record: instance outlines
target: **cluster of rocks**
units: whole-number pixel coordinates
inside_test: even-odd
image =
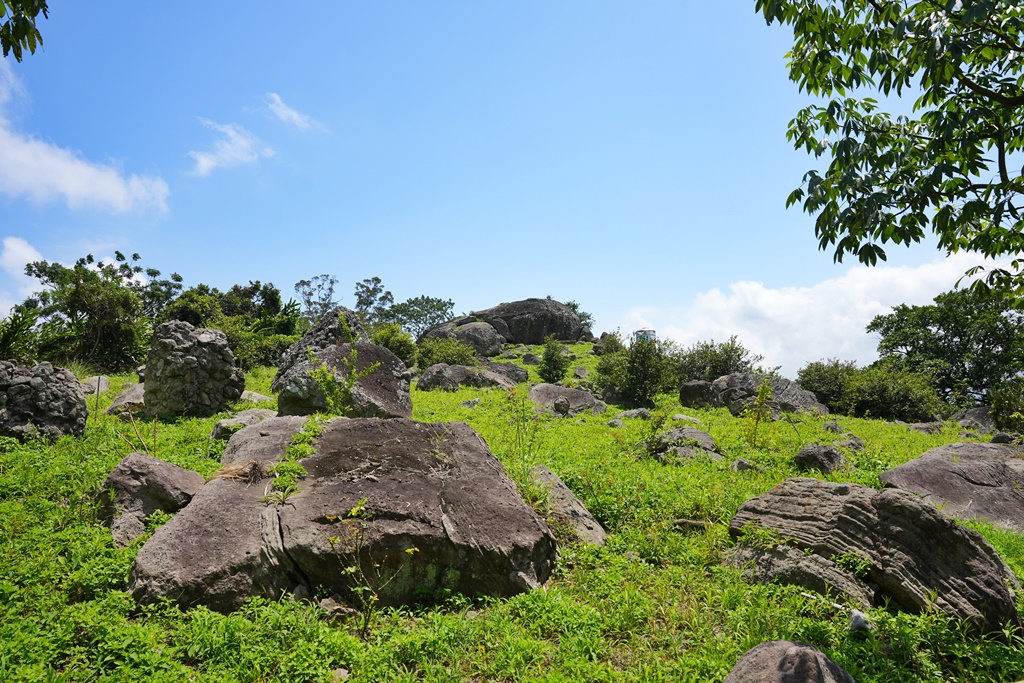
[[[451,337],[469,344],[480,356],[491,357],[501,354],[504,344],[543,344],[547,337],[553,335],[557,340],[566,342],[593,341],[593,337],[588,327],[584,326],[578,315],[568,305],[549,299],[530,298],[525,300],[506,303],[434,326],[425,331],[420,338],[441,337]]]
[[[9,361],[0,361],[0,435],[20,439],[40,436],[53,439],[66,435],[79,436],[84,433],[88,414],[86,395],[82,385],[71,371],[54,367],[46,361],[31,368]]]
[[[803,389],[796,383],[782,377],[771,375],[760,375],[752,373],[733,373],[719,378],[712,382],[697,380],[684,383],[680,388],[679,399],[683,407],[698,408],[712,408],[727,407],[734,416],[740,416],[755,400],[762,381],[766,379],[770,383],[772,396],[768,404],[774,418],[785,412],[812,412],[824,415],[828,414],[827,407],[819,402],[813,393]]]

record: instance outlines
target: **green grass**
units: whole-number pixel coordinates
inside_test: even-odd
[[[789,587],[750,585],[720,562],[730,543],[726,525],[740,504],[798,472],[791,458],[802,445],[842,439],[822,429],[822,419],[805,417],[760,425],[757,448],[750,446],[748,424],[724,411],[682,410],[674,396],[659,396],[657,413],[696,415],[727,457],[670,464],[649,459],[640,445],[651,433],[651,423],[632,419],[619,429],[606,426],[619,407],[601,416],[516,418],[516,403],[502,390],[413,391],[414,420],[466,422],[479,432],[529,497],[528,468],[543,463],[559,474],[611,533],[606,547],[561,547],[557,571],[543,589],[502,601],[451,596],[444,604],[382,611],[362,639],[358,617],[333,624],[309,604],[250,600],[243,609],[227,617],[199,607],[184,614],[168,604],[139,609],[124,591],[134,555],[146,538],[120,551],[97,518],[96,496],[105,477],[124,455],[139,448],[210,477],[218,468],[222,445],[207,438],[217,417],[156,423],[142,419],[137,426],[100,414],[91,414],[84,438],[23,445],[0,438],[0,681],[333,681],[335,670],[346,669],[353,681],[720,681],[742,653],[765,639],[786,638],[808,641],[823,649],[863,683],[898,681],[1010,681],[1024,678],[1024,645],[1016,635],[979,639],[938,614],[909,615],[877,609],[869,614],[878,630],[864,641],[846,634],[846,615]],[[838,417],[840,424],[868,444],[863,453],[846,453],[851,469],[823,478],[878,486],[878,473],[959,437],[956,427],[931,436],[881,422]],[[1018,574],[1024,570],[1024,536],[970,522],[992,542]],[[679,516],[711,521],[707,531],[682,533],[671,524]],[[273,369],[250,374],[249,389],[268,394]],[[577,362],[593,374],[596,362],[587,345],[576,345]],[[99,397],[101,410],[133,376],[112,377],[112,389]],[[739,456],[756,462],[764,471],[732,472],[728,465]],[[474,409],[459,405],[470,397],[482,399]]]

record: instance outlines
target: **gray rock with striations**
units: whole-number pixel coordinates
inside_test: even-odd
[[[647,442],[647,452],[655,458],[660,460],[670,455],[679,458],[692,458],[705,455],[717,460],[722,457],[718,445],[710,434],[702,430],[691,427],[679,427],[657,435]]]
[[[368,336],[357,313],[343,306],[337,306],[325,315],[282,354],[271,388],[274,393],[281,391],[287,381],[285,377],[294,365],[304,362],[308,363],[308,349],[315,354],[331,346],[350,343],[354,341],[370,341]],[[340,321],[344,315],[345,325]]]
[[[517,384],[506,375],[481,367],[457,365],[449,365],[441,363],[431,366],[422,372],[417,382],[417,388],[422,391],[432,391],[436,390],[451,391],[456,391],[461,387],[473,387],[477,388],[496,387],[507,390],[512,388]]]
[[[991,406],[982,406],[963,410],[955,414],[952,419],[962,427],[976,431],[983,434],[989,434],[997,430]]]
[[[884,485],[908,491],[922,496],[953,517],[971,519],[981,519],[1010,530],[1024,533],[1024,448],[1016,445],[966,442],[948,444],[929,450],[917,458],[881,474],[879,478]]]
[[[874,603],[874,590],[854,575],[838,568],[834,562],[819,555],[805,553],[800,549],[787,545],[766,547],[740,543],[727,554],[725,564],[742,569],[745,580],[766,584],[774,583],[799,586],[834,599],[844,595],[864,609],[871,607]]]
[[[111,530],[115,544],[120,548],[126,547],[146,531],[145,521],[153,512],[175,513],[184,507],[206,482],[202,475],[142,453],[132,453],[122,459],[103,483],[99,497],[101,518],[105,520]]]
[[[548,489],[549,518],[559,525],[571,531],[579,541],[595,545],[604,545],[607,534],[601,525],[574,493],[570,490],[560,478],[544,465],[533,467],[531,474],[534,482]]]
[[[864,582],[875,585],[876,600],[888,599],[891,604],[914,614],[933,607],[950,617],[969,621],[982,632],[1001,631],[1005,624],[1021,625],[1010,587],[1019,591],[1020,583],[996,551],[979,533],[962,526],[914,494],[896,489],[876,490],[856,484],[841,484],[806,478],[790,478],[765,493],[744,503],[730,522],[730,535],[741,538],[748,523],[771,530],[801,549],[832,560],[836,556],[854,554],[865,560]]]
[[[412,407],[407,369],[403,362],[388,348],[360,340],[354,345],[356,371],[361,373],[375,366],[372,372],[356,381],[351,388],[348,404],[349,415],[353,417],[411,417]],[[280,415],[307,415],[327,410],[327,398],[310,373],[322,363],[340,379],[349,377],[353,348],[351,344],[327,346],[315,353],[316,363],[307,360],[296,362],[279,380],[278,409]]]
[[[157,326],[147,358],[144,388],[145,412],[149,415],[186,415],[207,416],[225,409],[229,404],[238,400],[245,388],[244,372],[234,366],[234,356],[222,331],[194,327],[188,322],[173,320]]]
[[[54,439],[67,435],[80,436],[84,433],[88,412],[85,391],[76,376],[69,370],[54,367],[46,361],[30,368],[10,361],[0,361],[0,435],[20,439],[39,437]]]
[[[759,644],[744,654],[726,677],[722,683],[856,683],[854,678],[826,655],[814,646],[806,643],[783,640],[776,640]]]
[[[543,408],[554,411],[556,402],[560,397],[569,403],[566,413],[558,413],[570,416],[574,416],[584,413],[599,414],[605,412],[607,408],[606,404],[595,398],[589,391],[569,388],[547,383],[541,383],[531,388],[528,395],[530,400]]]
[[[231,435],[221,457],[221,463],[226,467],[238,467],[250,462],[268,463],[283,458],[294,436],[301,431],[308,418],[304,416],[285,416],[281,417],[270,417],[254,425],[244,427]]]
[[[206,484],[187,507],[154,533],[137,555],[127,588],[138,602],[146,604],[169,598],[183,608],[200,604],[221,612],[233,611],[254,595],[278,600],[284,592],[315,594],[320,588],[358,605],[361,576],[394,577],[376,586],[381,606],[395,606],[456,593],[505,597],[537,588],[549,577],[555,557],[555,541],[545,523],[523,502],[510,478],[476,432],[463,423],[418,423],[410,420],[340,419],[329,421],[314,445],[315,454],[299,461],[307,472],[285,504],[275,505],[263,500],[269,479],[254,483],[250,478],[223,476]],[[250,459],[244,451],[236,454],[236,468]],[[362,512],[354,518],[349,513],[356,507]]]

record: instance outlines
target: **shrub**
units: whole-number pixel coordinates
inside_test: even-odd
[[[616,331],[604,334],[599,346],[602,355],[608,355],[617,353],[626,349],[622,341],[620,332],[617,328]]]
[[[698,342],[688,348],[671,354],[671,366],[675,385],[694,380],[702,380],[710,382],[724,375],[741,372],[753,372],[758,364],[762,362],[763,357],[753,353],[742,345],[734,334],[725,343],[717,343],[713,340]]]
[[[1001,382],[990,390],[989,397],[992,404],[993,414],[997,427],[1003,430],[1018,432],[1024,432],[1024,378],[1020,377],[1015,378]]]
[[[477,359],[475,351],[470,345],[450,337],[430,337],[420,341],[417,347],[417,364],[420,369],[425,369],[437,363],[443,363],[451,365],[477,365]]]
[[[552,334],[546,338],[540,365],[538,367],[538,373],[543,381],[550,383],[557,383],[564,378],[570,363],[570,359],[563,349],[562,344],[555,339]]]
[[[653,400],[662,383],[664,367],[664,358],[656,340],[637,339],[626,353],[623,382],[620,386],[621,394],[626,404],[632,407],[646,407],[653,406]]]
[[[803,388],[814,393],[818,401],[826,405],[831,412],[843,412],[843,398],[850,380],[858,371],[856,363],[849,361],[841,361],[834,358],[827,361],[820,361],[808,363],[805,367],[798,371],[797,382]]]
[[[390,350],[408,366],[412,366],[416,359],[417,349],[415,342],[410,334],[404,331],[400,325],[396,323],[380,324],[373,332],[371,336],[372,342]]]
[[[899,420],[910,422],[928,421],[943,412],[944,405],[927,376],[903,370],[888,364],[877,364],[857,371],[850,377],[843,400],[844,412],[852,416]]]

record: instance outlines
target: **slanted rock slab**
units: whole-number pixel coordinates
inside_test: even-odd
[[[368,336],[357,313],[343,306],[337,306],[320,319],[283,353],[278,364],[278,370],[272,383],[272,391],[276,393],[281,391],[287,382],[286,376],[296,364],[308,361],[309,349],[315,354],[331,346],[352,343],[358,341],[370,341]]]
[[[597,399],[589,391],[569,388],[547,383],[542,383],[530,388],[529,399],[534,403],[544,408],[555,411],[556,400],[563,399],[568,403],[567,412],[559,413],[568,416],[574,416],[584,413],[600,414],[606,411],[607,407],[605,403]]]
[[[929,450],[917,458],[881,474],[879,478],[884,485],[916,493],[940,507],[945,514],[964,519],[981,519],[1010,530],[1024,532],[1024,447],[1007,444],[977,443],[967,442],[948,444]]]
[[[222,419],[215,424],[209,439],[216,440],[227,440],[233,434],[244,427],[257,424],[269,418],[275,417],[278,414],[276,410],[255,408],[245,410],[238,413],[229,418]]]
[[[730,535],[740,539],[749,523],[774,531],[782,538],[791,539],[796,547],[835,560],[835,556],[853,553],[866,561],[865,582],[876,585],[876,600],[889,599],[892,604],[915,614],[933,606],[953,618],[966,620],[984,632],[1000,631],[1006,623],[1021,625],[1010,588],[1019,589],[1019,583],[1006,563],[979,533],[962,526],[913,493],[895,489],[876,490],[856,484],[834,483],[805,478],[790,478],[765,493],[744,503],[730,522]]]
[[[144,400],[145,388],[144,384],[127,384],[119,393],[109,407],[104,411],[108,414],[120,416],[126,416],[130,413],[135,414],[139,414],[144,410],[145,406]]]
[[[183,608],[200,604],[225,613],[238,608],[248,596],[278,598],[285,592],[335,593],[356,604],[363,581],[373,581],[381,605],[400,605],[452,591],[468,595],[509,596],[538,587],[550,576],[555,556],[555,540],[545,524],[520,498],[515,487],[481,438],[464,423],[419,423],[404,419],[339,419],[328,422],[315,445],[315,454],[300,461],[308,474],[299,481],[299,490],[277,507],[263,499],[270,477],[255,483],[249,478],[222,476],[205,485],[186,508],[157,531],[138,553],[128,588],[141,604],[169,598]],[[253,444],[253,458],[236,449],[230,458],[236,466],[265,455]],[[243,429],[233,439],[247,431],[271,426],[265,423]]]
[[[548,488],[548,504],[550,511],[550,517],[555,523],[571,530],[579,541],[595,545],[604,545],[607,535],[605,530],[579,499],[558,476],[545,466],[541,465],[533,468],[531,474],[535,482]]]
[[[175,513],[185,506],[206,482],[202,475],[142,453],[133,453],[123,458],[103,483],[99,497],[101,517],[106,521],[111,530],[115,544],[121,548],[125,547],[145,532],[145,521],[153,512]]]
[[[496,387],[507,390],[512,388],[517,384],[506,375],[486,368],[460,365],[451,365],[439,363],[426,368],[420,376],[417,382],[417,389],[424,391],[442,390],[447,391],[456,391],[461,387]]]

